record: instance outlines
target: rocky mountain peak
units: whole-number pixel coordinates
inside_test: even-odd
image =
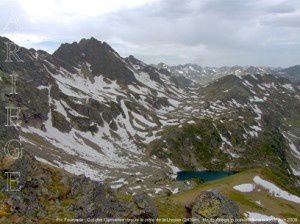
[[[78,42],[68,43],[64,43],[52,54],[57,58],[66,61],[71,64],[75,66],[82,61],[91,59],[91,58],[96,56],[98,58],[102,56],[104,56],[110,53],[115,53],[115,52],[107,43],[103,42],[100,41],[92,37],[93,38],[87,39],[83,38]]]
[[[132,55],[128,56],[126,59],[129,63],[137,65],[145,65],[145,63],[141,61]]]
[[[137,82],[132,72],[128,67],[128,66],[121,56],[109,45],[105,42],[102,42],[92,37],[93,38],[87,39],[83,39],[78,42],[74,42],[71,44],[66,43],[61,45],[54,53],[53,55],[55,58],[65,62],[70,66],[74,67],[79,68],[84,64],[88,65],[90,68],[93,76],[97,76],[102,75],[110,79],[116,80],[121,83],[130,84],[128,83]]]

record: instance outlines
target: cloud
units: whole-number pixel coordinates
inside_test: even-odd
[[[262,21],[262,22],[264,25],[275,26],[284,27],[299,28],[300,30],[300,11],[293,13],[283,13],[272,15],[266,16]]]
[[[243,65],[261,65],[284,66],[299,64],[300,52],[300,2],[291,0],[287,1],[277,0],[254,0],[250,1],[238,0],[148,0],[137,1],[133,0],[125,0],[100,1],[96,0],[74,1],[69,0],[51,1],[39,1],[35,0],[23,1],[13,1],[5,0],[0,2],[0,35],[10,35],[12,39],[25,46],[45,49],[51,52],[63,42],[73,42],[85,37],[93,36],[108,43],[124,56],[132,54],[149,63],[156,63],[163,61],[169,64],[175,64],[192,62],[204,65],[213,65],[217,66],[238,64]],[[14,11],[20,19],[22,29],[14,32],[11,30],[1,31],[9,16],[9,11]]]

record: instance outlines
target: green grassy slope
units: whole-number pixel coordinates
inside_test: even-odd
[[[277,171],[275,172],[268,169],[254,169],[250,170],[244,171],[237,174],[213,181],[202,184],[191,190],[171,196],[168,198],[161,198],[161,201],[166,200],[171,204],[184,207],[184,205],[191,203],[201,191],[213,189],[220,191],[222,193],[238,203],[241,211],[243,213],[250,211],[282,218],[288,218],[295,217],[300,219],[300,205],[296,203],[273,196],[261,186],[257,186],[253,191],[248,193],[240,192],[234,189],[234,186],[246,183],[253,183],[253,177],[258,176],[275,184],[282,189],[299,196],[300,194],[300,189],[292,188],[288,186],[288,177]],[[258,200],[260,204],[257,203]]]

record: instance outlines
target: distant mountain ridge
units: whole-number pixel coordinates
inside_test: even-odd
[[[292,66],[281,70],[279,74],[279,75],[283,75],[281,76],[285,77],[294,82],[300,84],[300,65],[294,65],[296,66]]]
[[[300,79],[300,66],[298,65],[287,68],[274,67],[266,66],[231,66],[213,67],[207,66],[203,67],[199,65],[190,63],[186,64],[173,66],[169,66],[164,63],[160,63],[154,66],[160,69],[165,69],[173,75],[177,77],[184,77],[190,79],[191,81],[203,84],[206,84],[220,77],[233,74],[234,75],[260,74],[271,74],[280,76],[285,77],[291,80],[291,81],[299,83]]]

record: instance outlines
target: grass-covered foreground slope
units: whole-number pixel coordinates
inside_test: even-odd
[[[195,201],[200,194],[206,191],[216,191],[224,195],[238,204],[240,214],[243,219],[247,220],[249,213],[278,218],[284,220],[290,220],[294,222],[300,219],[300,189],[296,187],[291,186],[289,182],[289,177],[281,171],[272,170],[265,168],[258,168],[240,172],[240,173],[217,180],[200,184],[193,189],[188,191],[163,197],[158,197],[152,198],[158,211],[158,216],[161,220],[166,219],[174,221],[177,223],[183,223],[183,219],[187,217],[187,212],[186,208]],[[248,192],[243,192],[234,188],[240,189],[239,186],[245,186],[245,184],[251,184],[254,189]],[[260,183],[257,179],[267,181],[271,186],[270,190],[275,190],[273,194],[265,185]],[[127,195],[128,196],[119,196],[121,199],[129,202],[133,200],[132,197]],[[207,214],[212,216],[215,214],[209,214],[212,212],[208,207]]]
[[[33,157],[26,155],[20,160],[12,160],[2,156],[0,166],[1,170],[0,181],[1,190],[0,195],[0,223],[58,223],[57,220],[80,218],[153,218],[177,220],[181,224],[183,219],[187,217],[187,207],[194,203],[198,196],[207,190],[219,192],[238,205],[237,213],[244,217],[250,212],[281,218],[299,218],[300,206],[300,189],[290,184],[288,175],[280,171],[262,168],[248,170],[218,180],[200,184],[192,190],[176,194],[151,198],[146,195],[134,195],[121,191],[113,190],[104,184],[96,182],[82,176],[74,176],[64,171],[36,161]],[[5,171],[22,171],[19,185],[21,191],[11,192],[5,191],[6,185]],[[214,210],[210,209],[204,211],[202,206],[202,211],[208,216],[215,217]],[[214,199],[212,201],[208,200],[208,204],[212,203],[216,206],[225,202]],[[247,192],[243,192],[244,184],[254,186]]]
[[[191,190],[174,195],[167,199],[172,204],[184,206],[190,203],[195,199],[197,195],[206,190],[217,190],[238,203],[241,213],[244,214],[248,212],[258,213],[283,219],[288,218],[296,218],[300,219],[300,192],[299,188],[295,188],[289,187],[288,180],[289,177],[278,171],[267,169],[252,169],[221,179],[202,184]],[[258,183],[257,179],[262,179],[277,186],[282,191],[273,191],[276,193],[270,193],[268,189]],[[235,189],[234,187],[243,189],[247,189],[245,184],[251,184],[254,188],[251,190],[246,190],[247,192],[243,192]],[[294,196],[284,197],[282,192],[288,192]],[[257,183],[254,181],[255,176]]]

